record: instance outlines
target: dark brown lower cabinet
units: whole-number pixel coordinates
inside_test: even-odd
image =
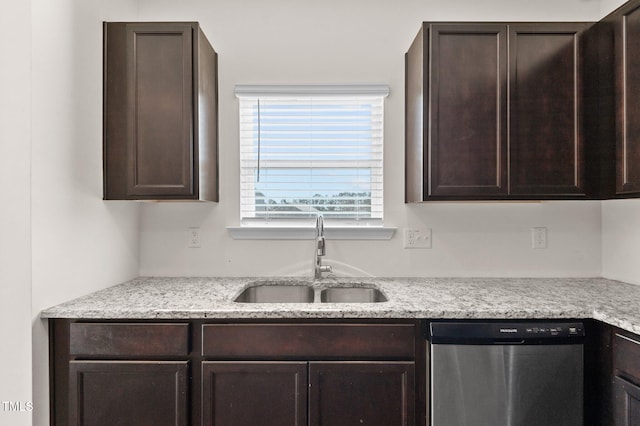
[[[360,362],[356,361],[312,362],[203,362],[203,424],[209,426],[237,426],[250,425],[273,426],[346,426],[363,424],[373,426],[406,426],[414,424],[414,362]]]
[[[188,361],[165,361],[161,362],[147,361],[71,361],[69,367],[69,405],[70,411],[69,426],[89,425],[94,426],[186,426],[188,422],[188,392],[189,374]]]
[[[617,426],[640,426],[640,336],[614,329],[613,333],[613,410],[614,424]]]
[[[403,426],[414,425],[414,363],[410,362],[311,362],[309,366],[309,402],[309,426],[348,426],[355,425],[388,426],[392,425]]]
[[[640,426],[640,387],[620,377],[616,376],[613,383],[614,405],[614,412],[615,424],[618,426]]]
[[[350,426],[362,424],[372,426],[415,426],[424,415],[417,388],[423,382],[418,378],[425,360],[415,363],[424,354],[415,342],[424,343],[416,320],[379,321],[373,320],[306,321],[242,321],[234,322],[194,320],[181,322],[165,321],[90,321],[57,319],[50,322],[51,378],[51,426]]]
[[[585,426],[640,426],[640,336],[598,321],[590,321],[585,346]]]
[[[231,362],[204,362],[202,367],[203,425],[228,426],[252,425],[271,426],[302,426],[306,425],[307,401],[307,362]]]

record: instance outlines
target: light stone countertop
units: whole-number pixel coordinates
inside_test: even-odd
[[[326,278],[317,282],[303,277],[261,278],[141,277],[44,310],[40,318],[101,319],[258,319],[297,318],[413,318],[436,319],[440,318],[463,319],[532,319],[593,318],[635,333],[640,333],[640,286],[599,278],[348,278]],[[265,281],[271,283],[297,284],[301,282],[312,285],[318,289],[333,286],[357,285],[378,287],[387,297],[389,301],[378,303],[237,303],[232,301],[247,287]]]

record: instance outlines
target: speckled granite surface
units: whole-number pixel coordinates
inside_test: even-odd
[[[316,282],[302,278],[177,278],[143,277],[49,308],[41,313],[41,318],[135,319],[242,318],[432,318],[512,318],[516,319],[537,318],[594,318],[636,333],[640,333],[640,286],[597,278],[581,279],[487,278],[331,278]],[[232,301],[247,287],[263,281],[290,284],[305,282],[319,289],[331,286],[357,285],[378,287],[390,300],[382,303],[237,303]]]

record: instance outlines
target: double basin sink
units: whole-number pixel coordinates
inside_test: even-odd
[[[329,287],[321,289],[316,289],[312,285],[301,283],[298,284],[294,283],[283,284],[273,283],[256,283],[246,288],[234,301],[241,303],[313,303],[317,302],[324,303],[372,303],[385,302],[389,299],[378,289],[373,287],[365,287],[361,284],[353,285],[344,284],[338,287]]]

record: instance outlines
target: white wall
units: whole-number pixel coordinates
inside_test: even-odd
[[[602,203],[602,249],[603,255],[602,275],[607,278],[615,279],[640,285],[640,200],[618,200],[606,201]]]
[[[137,3],[125,0],[32,0],[32,141],[32,274],[34,425],[48,425],[48,346],[46,324],[38,318],[39,311],[47,307],[138,276],[138,205],[134,203],[102,201],[102,20],[135,20],[137,16]]]
[[[474,203],[407,205],[403,203],[404,179],[404,54],[423,20],[592,20],[600,18],[600,3],[594,0],[540,1],[511,0],[484,2],[467,0],[453,2],[414,0],[391,2],[384,0],[330,0],[315,2],[294,0],[250,1],[223,0],[217,1],[191,0],[178,3],[168,0],[140,0],[140,19],[145,20],[198,20],[219,54],[221,202],[217,205],[177,204],[151,204],[142,206],[140,275],[272,275],[310,272],[311,241],[234,241],[228,236],[225,226],[238,224],[238,134],[237,103],[233,91],[235,83],[336,83],[379,82],[389,84],[391,92],[386,101],[385,134],[385,224],[400,227],[428,227],[433,229],[433,250],[403,250],[401,232],[392,241],[328,241],[328,260],[345,273],[383,276],[406,275],[441,276],[599,276],[601,266],[600,239],[600,203],[594,202],[516,203],[512,204]],[[530,246],[530,227],[545,226],[549,229],[549,249],[533,251]],[[202,249],[187,249],[185,231],[188,226],[200,226],[202,233]]]
[[[3,59],[0,68],[0,181],[2,185],[0,216],[0,334],[2,341],[0,352],[0,424],[5,425],[25,426],[31,424],[31,413],[20,409],[27,409],[26,403],[31,401],[31,299],[30,180],[30,77],[31,7],[30,2],[16,2],[9,14],[3,5],[0,9],[0,55]],[[17,411],[10,410],[3,402],[21,403]]]

